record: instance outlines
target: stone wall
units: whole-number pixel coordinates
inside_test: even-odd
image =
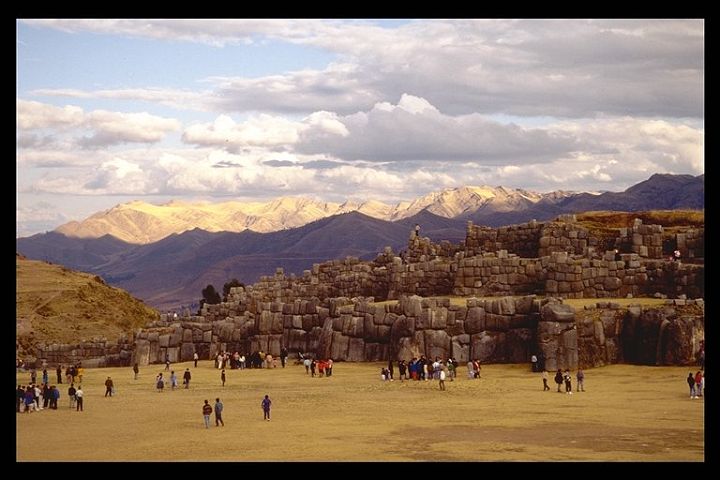
[[[576,223],[574,215],[571,215],[569,221],[562,221],[548,222],[542,225],[540,232],[539,243],[539,247],[537,250],[537,256],[541,257],[550,255],[557,252],[564,252],[569,254],[591,256],[588,252],[593,252],[598,245],[598,239],[590,235],[587,229]]]
[[[636,253],[641,257],[658,259],[663,257],[663,225],[644,225],[641,219],[635,219],[632,228],[619,228],[619,234],[616,240],[616,246],[621,252],[630,253]]]
[[[454,287],[452,291],[454,295],[465,296],[518,295],[532,293],[538,293],[542,290],[546,276],[546,272],[543,268],[541,259],[535,258],[522,258],[503,250],[492,253],[488,253],[478,256],[458,259],[458,265],[454,281]]]
[[[72,344],[59,344],[41,345],[37,347],[37,366],[44,361],[49,366],[77,364],[81,361],[84,367],[105,367],[130,365],[132,354],[135,344],[133,335],[123,335],[116,341],[109,341],[103,338]]]
[[[478,255],[488,252],[494,252],[500,250],[505,250],[510,253],[523,257],[537,257],[542,228],[545,224],[534,221],[516,225],[494,228],[474,225],[472,221],[468,221],[464,252],[466,257]]]
[[[638,305],[624,310],[614,303],[598,302],[594,308],[578,312],[560,300],[529,295],[517,298],[467,299],[465,306],[456,305],[447,298],[402,297],[398,303],[375,303],[372,298],[336,298],[325,300],[296,300],[291,303],[263,302],[256,304],[257,310],[208,322],[202,317],[195,317],[178,322],[163,320],[138,334],[133,359],[142,364],[164,362],[166,353],[172,362],[191,360],[196,350],[202,358],[211,358],[220,351],[263,352],[278,355],[283,345],[291,352],[309,353],[317,358],[332,358],[337,361],[378,361],[425,356],[429,358],[454,357],[462,363],[474,358],[486,363],[526,363],[532,354],[540,356],[548,370],[597,366],[622,362],[645,364],[693,364],[700,342],[704,337],[704,307],[701,300],[668,300],[665,307],[642,310]]]
[[[688,229],[683,232],[676,234],[676,244],[677,248],[681,253],[683,257],[692,259],[697,258],[704,258],[704,228]]]

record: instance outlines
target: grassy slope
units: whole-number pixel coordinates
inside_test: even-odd
[[[220,386],[220,374],[210,361],[201,361],[197,369],[190,363],[172,365],[177,373],[190,366],[193,376],[190,388],[156,393],[153,380],[163,366],[141,367],[140,379],[134,382],[131,368],[87,369],[84,380],[85,412],[68,409],[67,386],[63,384],[59,410],[16,415],[17,461],[66,461],[184,461],[258,460],[303,461],[494,461],[702,461],[704,457],[704,399],[689,400],[685,380],[689,368],[616,365],[586,370],[585,393],[558,394],[550,376],[551,391],[543,392],[540,376],[529,371],[529,365],[483,365],[481,380],[467,380],[465,366],[460,366],[458,379],[441,392],[436,382],[380,382],[380,363],[336,363],[332,378],[309,378],[301,366],[263,370],[228,370],[226,387]],[[223,400],[225,427],[204,429],[201,413],[204,398],[213,403],[216,396]],[[273,399],[272,421],[263,422],[260,401],[266,393]],[[118,395],[103,398],[105,377],[112,376]],[[21,373],[17,382],[27,383],[30,373]],[[47,449],[36,441],[42,436],[44,444],[60,447]]]
[[[121,334],[145,325],[148,321],[157,318],[157,312],[122,290],[108,286],[98,277],[89,274],[73,271],[61,266],[17,257],[16,262],[16,319],[18,342],[22,353],[27,353],[27,349],[35,342],[75,342],[101,336],[114,340]]]

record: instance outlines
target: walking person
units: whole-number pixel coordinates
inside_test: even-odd
[[[164,387],[164,383],[163,374],[161,371],[156,378],[156,386],[157,390],[159,393],[163,391]]]
[[[303,362],[306,372],[306,374],[309,374],[310,372],[311,361],[310,358],[305,358]]]
[[[557,392],[561,394],[561,386],[563,383],[563,375],[561,369],[558,369],[554,377],[554,380],[557,385]]]
[[[56,370],[57,382],[58,384],[62,384],[62,365],[58,365]]]
[[[690,398],[692,399],[699,398],[696,396],[695,387],[695,379],[692,373],[693,372],[690,372],[686,380],[689,387],[690,393]]]
[[[199,359],[198,353],[196,351],[193,355],[194,365],[195,368],[197,368],[197,364]]]
[[[220,423],[224,428],[224,422],[222,418],[223,405],[219,398],[216,398],[216,402],[214,406],[215,420],[216,425],[217,427]]]
[[[388,374],[391,381],[394,379],[394,368],[392,359],[389,359],[388,364]]]
[[[72,383],[68,389],[69,403],[70,409],[71,409],[75,406],[76,402],[76,390],[73,383]]]
[[[209,429],[210,421],[210,415],[211,415],[213,411],[213,407],[209,405],[209,401],[206,399],[202,408],[202,412],[206,429]]]
[[[224,368],[221,372],[221,379],[222,385],[224,388],[226,381],[226,375],[225,370]]]
[[[538,359],[536,355],[534,353],[531,357],[531,364],[532,372],[537,372],[538,370]]]
[[[551,390],[550,389],[550,387],[548,385],[548,374],[547,370],[543,369],[542,375],[543,385],[543,391]]]
[[[16,409],[17,413],[21,413],[21,405],[23,404],[23,400],[25,395],[25,389],[21,386],[23,385],[18,385],[17,389],[16,390]]]
[[[563,377],[565,384],[566,394],[572,395],[571,376],[569,369],[566,369]]]
[[[286,362],[288,355],[288,349],[283,346],[281,350],[280,356],[282,368],[285,368]]]
[[[82,389],[81,385],[79,385],[75,393],[76,400],[77,402],[76,411],[83,411],[83,403],[84,393]]]
[[[702,372],[701,371],[697,371],[695,375],[695,382],[696,396],[698,397],[702,397],[703,395],[701,387],[702,387],[703,377],[704,377]]]
[[[268,395],[265,395],[265,396],[261,403],[264,415],[264,420],[270,421],[270,411],[272,402]]]
[[[584,393],[584,374],[583,370],[579,368],[576,375],[577,383],[577,390],[578,392],[583,391]]]
[[[138,363],[135,363],[133,367],[134,377],[135,381],[136,380],[138,379],[139,371],[139,367]]]
[[[186,370],[183,375],[184,381],[185,389],[188,389],[191,378],[191,373],[188,367]]]
[[[403,382],[407,377],[406,372],[407,374],[407,367],[404,360],[400,360],[398,363],[398,367],[399,371],[400,381]]]
[[[176,388],[177,388],[178,383],[177,381],[177,377],[174,371],[171,371],[170,381],[171,383],[171,390],[173,390]]]
[[[109,394],[112,398],[114,385],[112,379],[108,376],[106,381],[105,382],[106,389],[105,396],[106,398]]]
[[[165,366],[165,371],[170,371],[170,363],[171,363],[169,358],[169,354],[166,354],[165,358],[165,362],[166,368]]]
[[[447,367],[443,365],[440,370],[439,373],[439,387],[442,392],[446,389],[445,386],[446,371]]]

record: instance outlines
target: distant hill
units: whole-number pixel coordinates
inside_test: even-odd
[[[24,259],[21,255],[16,255],[16,340],[21,355],[32,354],[33,346],[39,342],[56,343],[68,343],[91,339],[100,336],[113,339],[124,333],[128,333],[154,319],[158,318],[158,313],[124,291],[107,285],[97,276],[70,270],[62,266],[40,261]]]
[[[607,192],[600,194],[581,193],[564,196],[560,198],[545,198],[535,203],[525,204],[523,208],[511,209],[503,211],[493,208],[492,204],[460,217],[474,222],[495,227],[525,222],[534,219],[541,221],[549,220],[560,214],[602,210],[631,212],[638,211],[682,209],[704,209],[704,175],[695,176],[687,175],[655,174],[648,179],[633,186],[622,192]]]

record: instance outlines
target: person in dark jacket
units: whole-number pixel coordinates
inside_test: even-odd
[[[557,392],[561,393],[561,387],[563,383],[563,375],[561,369],[558,369],[555,375],[554,380],[557,385]]]
[[[216,426],[219,426],[221,424],[224,428],[224,422],[222,418],[223,405],[219,398],[216,398],[216,402],[214,406],[215,420]]]
[[[106,398],[108,395],[112,397],[113,393],[113,387],[114,385],[112,380],[111,377],[107,377],[107,379],[105,382],[106,389],[105,396]]]
[[[694,375],[690,372],[687,378],[687,382],[690,390],[690,398],[693,399],[698,398],[696,394],[695,384],[696,384]]]
[[[188,367],[186,370],[183,375],[183,376],[185,387],[187,390],[189,388],[189,384],[191,379],[191,373]]]

